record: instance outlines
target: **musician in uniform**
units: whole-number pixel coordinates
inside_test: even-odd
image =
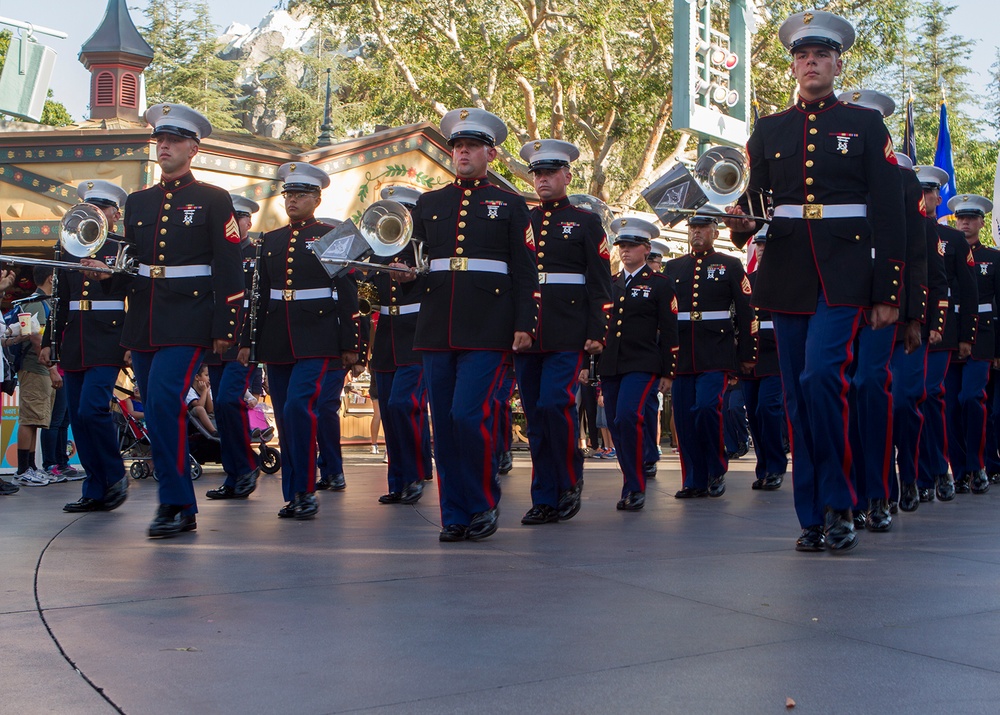
[[[755,360],[756,332],[750,300],[751,286],[740,259],[714,250],[719,234],[717,218],[705,212],[721,212],[709,204],[687,220],[690,253],[666,262],[663,272],[672,278],[678,304],[679,350],[677,356],[676,374],[671,391],[683,478],[682,488],[674,496],[679,499],[723,496],[728,463],[723,438],[723,399],[731,374],[750,371]]]
[[[601,219],[596,213],[578,208],[569,202],[566,191],[572,179],[571,162],[579,157],[579,149],[569,142],[547,139],[525,143],[519,156],[528,163],[537,195],[543,202],[531,211],[531,229],[536,238],[538,275],[540,287],[539,320],[535,341],[530,349],[514,356],[514,365],[525,418],[532,463],[531,495],[533,504],[521,520],[522,524],[535,525],[570,519],[579,511],[583,480],[583,456],[579,449],[579,418],[576,402],[578,378],[586,355],[599,355],[603,349],[610,307],[610,251]]]
[[[664,393],[657,391],[655,400],[648,403],[646,409],[646,418],[647,424],[654,425],[653,429],[646,430],[643,464],[644,474],[647,480],[655,478],[657,473],[657,464],[660,458],[660,417],[664,403]],[[646,259],[647,266],[655,273],[661,273],[663,269],[663,261],[670,253],[669,247],[663,240],[650,240],[650,252]]]
[[[328,374],[348,368],[357,362],[360,343],[356,290],[345,281],[335,282],[309,246],[334,228],[314,218],[325,188],[331,183],[327,173],[307,163],[292,162],[280,165],[277,172],[290,224],[265,234],[258,264],[257,322],[254,336],[249,325],[244,326],[238,360],[245,365],[249,363],[250,341],[255,339],[259,358],[266,365],[282,459],[282,489],[286,504],[278,511],[279,518],[312,519],[317,514],[316,485],[317,433],[322,428],[317,419],[318,404]]]
[[[773,323],[770,312],[765,309],[753,308],[757,339],[756,360],[752,368],[740,374],[740,382],[744,395],[749,428],[752,435],[756,459],[755,472],[756,478],[750,487],[755,490],[774,491],[781,487],[788,462],[783,446],[782,425],[785,419],[784,399]],[[766,251],[766,230],[761,230],[754,238],[757,266],[761,265]],[[758,273],[755,271],[747,275],[752,288],[756,281]]]
[[[438,539],[446,542],[485,539],[497,531],[499,492],[495,438],[497,384],[503,377],[505,354],[527,350],[532,345],[537,318],[538,271],[534,255],[535,248],[526,202],[517,194],[492,184],[486,172],[508,132],[501,118],[480,109],[466,108],[449,111],[442,120],[441,130],[451,146],[456,181],[447,187],[421,195],[414,210],[414,239],[426,242],[430,272],[420,280],[421,304],[413,347],[423,351],[424,373],[429,392],[443,527]]]
[[[891,140],[880,115],[836,100],[833,84],[842,69],[841,55],[853,44],[855,33],[849,22],[829,12],[812,10],[791,15],[779,28],[779,37],[792,56],[791,71],[798,83],[798,98],[790,109],[759,119],[749,140],[750,185],[739,206],[727,210],[734,214],[749,212],[751,204],[770,191],[776,209],[767,234],[768,258],[760,268],[753,295],[754,305],[772,310],[793,446],[795,506],[802,532],[796,543],[797,550],[846,552],[858,544],[851,511],[857,499],[851,482],[846,373],[851,361],[852,346],[865,310],[873,329],[892,328],[898,317],[905,244],[902,191]],[[743,246],[759,227],[752,219],[727,218],[734,243]]]
[[[114,276],[104,291],[99,283],[77,270],[58,270],[57,307],[53,314],[52,329],[45,331],[39,361],[50,365],[57,357],[63,371],[71,425],[76,442],[79,459],[86,474],[80,499],[64,505],[63,511],[70,512],[112,511],[127,499],[128,482],[119,448],[117,430],[110,408],[118,375],[125,362],[125,349],[120,345],[125,316],[125,299],[131,276],[124,274]],[[82,182],[77,189],[79,200],[97,207],[106,217],[109,228],[108,240],[89,258],[80,260],[81,265],[114,267],[122,237],[113,233],[128,195],[125,190],[111,182],[97,179]]]
[[[244,291],[239,232],[230,196],[220,188],[195,180],[190,167],[202,140],[210,134],[213,127],[203,115],[183,105],[163,103],[147,109],[145,120],[152,125],[161,177],[157,184],[129,195],[125,207],[125,240],[135,246],[139,265],[127,293],[128,306],[121,342],[131,353],[137,384],[145,404],[146,421],[152,435],[152,457],[158,480],[160,506],[148,532],[150,537],[167,537],[196,529],[196,502],[187,455],[185,396],[208,348],[220,355],[230,348],[237,336]]]
[[[234,346],[228,352],[209,363],[209,372],[212,397],[215,408],[215,420],[220,442],[221,463],[227,476],[222,486],[207,491],[206,496],[211,499],[245,499],[255,490],[260,470],[250,439],[249,409],[245,399],[257,363],[242,364],[237,358],[239,346]],[[246,297],[243,304],[248,310],[256,261],[257,246],[248,236],[253,214],[260,209],[255,201],[236,194],[231,194],[240,235]]]
[[[645,263],[651,240],[659,236],[658,227],[636,216],[615,219],[611,226],[623,267],[612,283],[612,305],[606,343],[598,366],[605,409],[623,479],[622,495],[615,508],[625,511],[639,511],[645,506],[646,477],[643,468],[643,454],[646,430],[656,428],[646,420],[648,401],[655,401],[655,393],[668,390],[674,377],[676,354],[678,349],[677,302],[672,279],[667,275],[653,272]],[[588,377],[585,371],[580,374],[582,380]]]
[[[992,210],[992,202],[983,197],[974,195],[958,195],[949,200],[948,207],[955,215],[957,229],[962,233],[971,249],[977,283],[979,316],[976,340],[968,360],[952,359],[945,378],[945,393],[948,418],[948,456],[955,479],[955,493],[985,494],[989,489],[990,482],[985,470],[984,458],[986,419],[986,386],[990,367],[1000,362],[1000,330],[996,328],[997,302],[1000,298],[1000,251],[984,246],[978,238],[985,224],[985,214]]]
[[[424,480],[432,478],[431,446],[427,406],[427,394],[421,355],[412,348],[421,298],[415,283],[398,283],[388,271],[373,271],[364,281],[374,288],[378,301],[378,318],[372,343],[369,366],[382,402],[382,418],[388,467],[387,472],[388,492],[377,499],[382,504],[414,504],[421,498]],[[381,190],[380,199],[399,202],[410,211],[414,208],[421,191],[407,186],[387,186]],[[415,264],[411,248],[406,246],[401,253],[389,261],[410,266]]]
[[[945,453],[946,437],[946,411],[944,395],[944,381],[952,359],[964,361],[970,356],[976,339],[979,316],[978,288],[972,251],[962,232],[939,223],[933,218],[941,201],[940,190],[950,179],[946,171],[934,166],[920,165],[913,167],[922,189],[927,216],[925,220],[928,234],[936,243],[935,252],[943,258],[947,281],[946,318],[941,342],[928,348],[925,383],[926,397],[921,407],[923,422],[919,445],[917,486],[919,502],[952,501],[955,495],[954,480],[948,472],[948,464]]]

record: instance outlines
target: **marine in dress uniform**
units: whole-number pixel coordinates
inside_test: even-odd
[[[365,279],[375,290],[379,298],[378,315],[369,364],[382,404],[382,417],[387,459],[388,492],[378,499],[383,504],[413,504],[421,499],[424,481],[432,478],[431,446],[427,404],[427,393],[421,357],[412,347],[420,305],[420,294],[413,283],[400,283],[394,280],[391,273],[376,270]],[[411,211],[422,191],[406,186],[388,186],[381,190],[380,199],[396,201]],[[390,262],[413,265],[412,251],[408,247]]]
[[[577,147],[569,142],[545,139],[526,143],[519,152],[531,171],[535,190],[542,203],[531,211],[531,228],[537,243],[536,255],[540,288],[539,321],[535,340],[531,348],[514,356],[514,365],[525,418],[532,462],[531,507],[522,518],[522,524],[535,525],[570,519],[579,511],[583,480],[583,456],[579,449],[579,419],[576,401],[578,380],[586,355],[598,355],[603,349],[610,307],[610,250],[600,216],[570,204],[566,190],[572,179],[570,164],[580,156]]]
[[[421,195],[414,210],[414,240],[424,241],[429,259],[429,274],[420,278],[421,304],[413,347],[423,352],[424,374],[429,392],[443,527],[438,539],[446,542],[490,537],[496,530],[500,495],[495,444],[495,398],[498,382],[503,378],[505,354],[530,348],[537,322],[538,271],[534,255],[535,246],[525,201],[517,194],[493,184],[487,176],[487,167],[508,132],[502,120],[482,109],[454,109],[442,119],[441,130],[451,146],[456,180],[452,185]]]
[[[802,532],[796,543],[797,550],[844,552],[858,544],[851,511],[857,499],[851,480],[846,373],[852,359],[853,341],[868,308],[873,329],[892,328],[898,318],[905,245],[901,182],[890,138],[879,113],[837,101],[832,85],[842,66],[841,54],[854,43],[854,29],[845,19],[824,11],[812,10],[792,15],[779,29],[780,39],[792,55],[791,71],[798,81],[798,97],[793,108],[759,119],[749,140],[750,180],[748,192],[730,213],[742,213],[760,192],[770,192],[775,208],[767,233],[768,259],[760,268],[753,295],[754,304],[772,312],[792,435],[795,505]],[[735,244],[743,246],[758,228],[752,220],[727,220]]]
[[[755,359],[756,328],[750,302],[751,286],[740,259],[715,250],[714,244],[719,234],[716,217],[696,214],[688,219],[689,253],[665,263],[664,273],[672,278],[678,305],[679,350],[677,354],[676,374],[671,391],[683,480],[682,488],[674,496],[679,499],[723,496],[728,463],[723,438],[723,399],[730,377],[740,371],[750,371]]]
[[[223,485],[206,493],[207,497],[213,499],[245,499],[255,490],[260,470],[250,439],[249,409],[245,399],[257,363],[242,364],[238,359],[238,345],[223,355],[209,362],[209,374],[220,444],[221,462],[226,475]],[[231,194],[240,235],[246,296],[242,305],[248,310],[256,262],[257,245],[247,237],[253,216],[260,208],[255,201],[239,195]]]
[[[316,485],[316,463],[318,432],[323,428],[316,417],[328,374],[357,363],[360,340],[356,286],[352,282],[332,279],[309,245],[334,228],[313,216],[321,201],[321,191],[331,183],[325,171],[308,164],[292,162],[281,165],[277,171],[290,224],[265,234],[258,266],[257,344],[259,357],[266,365],[282,459],[282,491],[287,504],[278,511],[279,518],[311,519],[317,514]],[[243,328],[239,361],[246,365],[249,355],[249,326]]]
[[[145,120],[152,125],[161,177],[157,184],[129,195],[125,207],[125,241],[135,245],[139,266],[127,292],[128,307],[121,342],[130,350],[138,387],[144,400],[146,421],[152,435],[152,458],[158,478],[160,506],[148,532],[150,537],[167,537],[196,529],[196,502],[187,454],[185,397],[207,349],[223,354],[236,341],[244,292],[240,239],[231,199],[224,190],[196,180],[189,168],[202,140],[211,133],[211,124],[203,115],[181,104],[157,104],[146,111]]]
[[[83,481],[81,498],[62,507],[67,512],[111,511],[121,505],[127,498],[128,482],[119,448],[117,430],[110,408],[119,371],[125,364],[125,349],[120,345],[125,316],[125,298],[131,277],[126,274],[113,276],[106,289],[90,276],[76,270],[61,270],[58,275],[57,308],[54,314],[54,329],[45,331],[39,362],[49,363],[53,339],[58,341],[58,356],[63,372],[70,420],[81,464],[88,477]],[[97,179],[82,182],[77,188],[80,200],[98,207],[104,213],[113,232],[129,193],[113,183]],[[80,262],[114,266],[122,237],[109,232],[109,239],[91,258]]]
[[[611,226],[624,268],[612,282],[612,305],[606,343],[598,366],[608,423],[623,478],[622,498],[617,503],[617,510],[638,511],[644,507],[646,484],[643,463],[646,431],[656,427],[647,423],[647,405],[657,391],[664,392],[671,387],[678,349],[677,302],[672,280],[669,276],[651,271],[645,261],[651,240],[659,235],[659,229],[649,222],[633,216],[615,219]]]
[[[755,490],[774,491],[781,487],[787,468],[787,456],[783,448],[782,425],[785,420],[784,399],[773,322],[769,311],[754,307],[757,340],[756,359],[752,368],[740,374],[740,383],[743,391],[750,431],[752,435],[756,459],[755,472],[756,478],[751,488]],[[754,238],[754,248],[758,267],[762,263],[766,249],[766,231],[761,231]],[[752,288],[755,283],[758,274],[755,270],[747,276]]]
[[[919,445],[918,472],[918,498],[922,502],[953,500],[955,495],[954,481],[948,470],[946,454],[946,414],[944,382],[952,357],[966,361],[975,343],[979,317],[978,288],[972,251],[961,232],[935,221],[936,210],[941,201],[939,188],[948,182],[950,176],[937,166],[914,166],[914,171],[920,182],[928,215],[925,220],[928,234],[936,243],[936,253],[942,257],[947,281],[946,318],[941,342],[928,348],[925,384],[926,397],[921,407],[923,423]]]
[[[985,470],[984,457],[986,422],[986,387],[990,367],[1000,362],[1000,331],[996,329],[997,302],[1000,297],[1000,251],[981,245],[979,235],[985,224],[985,214],[992,210],[992,202],[983,197],[972,195],[958,195],[949,200],[948,207],[956,215],[956,226],[971,248],[977,282],[979,316],[976,341],[968,360],[953,358],[945,378],[945,392],[948,417],[948,457],[954,477],[956,493],[984,494],[989,490],[990,482]]]
[[[644,473],[647,479],[656,478],[657,464],[660,458],[659,439],[659,426],[660,413],[663,407],[664,393],[657,392],[656,399],[648,404],[646,415],[647,424],[654,425],[654,429],[646,430],[646,437],[644,451]],[[670,248],[663,240],[650,240],[650,251],[646,259],[647,266],[655,273],[661,273],[663,269],[663,260],[670,255]]]

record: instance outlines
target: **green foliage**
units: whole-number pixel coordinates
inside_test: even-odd
[[[53,126],[65,126],[74,124],[73,119],[63,104],[53,100],[53,91],[49,88],[40,119],[38,124]],[[2,30],[0,34],[0,67],[3,67],[12,36],[10,30]],[[0,118],[7,118],[1,112]]]

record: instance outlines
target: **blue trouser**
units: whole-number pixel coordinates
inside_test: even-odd
[[[209,366],[209,370],[215,413],[215,420],[220,442],[221,463],[226,474],[225,486],[235,487],[237,479],[257,468],[257,459],[250,441],[249,411],[244,398],[256,365],[252,364],[245,366],[236,361],[230,361],[222,364]]]
[[[896,461],[900,483],[913,485],[917,480],[921,433],[924,423],[921,408],[926,396],[925,384],[928,352],[926,342],[911,354],[906,354],[904,345],[901,341],[894,348],[891,361],[892,379],[893,428],[893,440],[896,450]],[[890,498],[896,499],[897,483],[894,478],[890,485]]]
[[[646,484],[643,468],[643,460],[645,440],[645,431],[653,427],[646,422],[646,406],[649,400],[656,400],[655,394],[658,388],[659,377],[651,373],[633,372],[622,375],[601,378],[601,386],[608,425],[616,451],[618,464],[623,474],[622,498],[633,492],[644,492]]]
[[[341,405],[341,399],[347,372],[338,361],[336,369],[332,367],[327,370],[323,381],[318,410],[319,428],[318,436],[319,458],[317,462],[322,479],[329,479],[343,473],[343,465],[341,441],[341,425],[339,412]]]
[[[644,464],[654,464],[659,461],[660,456],[657,450],[657,430],[659,415],[659,402],[654,391],[651,399],[647,400],[645,407],[645,421],[643,457]]]
[[[408,483],[427,479],[432,473],[430,436],[427,414],[427,395],[422,365],[404,365],[391,372],[375,372],[374,377],[382,404],[382,418],[386,452],[388,457],[388,491],[401,493]]]
[[[117,431],[110,408],[119,368],[110,366],[101,366],[82,371],[65,372],[64,387],[68,402],[70,419],[81,465],[87,474],[83,484],[83,497],[99,500],[104,498],[108,488],[125,476],[123,460],[120,454]]]
[[[990,369],[987,390],[987,425],[984,460],[987,472],[992,475],[1000,473],[1000,454],[998,454],[998,440],[997,429],[1000,424],[1000,372]]]
[[[728,452],[737,453],[742,448],[747,446],[749,435],[748,416],[743,391],[737,387],[725,391],[723,399],[723,425],[724,449]]]
[[[948,450],[944,393],[944,380],[949,367],[951,352],[946,350],[932,351],[928,350],[925,382],[926,398],[921,407],[923,426],[919,447],[918,474],[918,488],[927,489],[935,487],[934,477],[948,473],[946,454]]]
[[[854,461],[857,481],[857,498],[864,507],[869,499],[889,499],[889,478],[893,449],[892,439],[893,425],[892,379],[890,369],[896,333],[895,326],[874,330],[865,325],[860,328],[858,339],[858,353],[853,380],[855,401],[851,408],[856,410],[861,453]]]
[[[424,351],[423,356],[424,374],[429,394],[434,435],[434,452],[437,466],[442,522],[444,526],[469,524],[474,515],[487,511],[498,505],[501,496],[497,473],[497,457],[495,425],[497,409],[497,391],[507,369],[503,362],[505,353],[498,351],[471,350],[467,351]]]
[[[846,372],[852,361],[853,341],[861,320],[862,309],[855,307],[829,307],[820,293],[815,313],[811,315],[773,313],[780,368],[791,432],[790,437],[793,452],[793,482],[796,513],[802,528],[824,524],[824,508],[845,510],[854,507],[856,497],[850,478],[851,452],[848,441],[848,383]]]
[[[553,508],[558,506],[560,493],[573,489],[583,476],[583,457],[578,448],[579,434],[579,419],[576,401],[578,378],[583,362],[583,352],[553,352],[515,355],[514,360],[517,381],[527,425],[527,433],[532,461],[531,493],[533,506],[547,505]]]
[[[53,466],[66,466],[68,462],[67,454],[68,430],[70,425],[65,385],[54,390],[54,399],[48,428],[41,429],[39,439],[41,448],[43,469]]]
[[[743,378],[741,382],[749,427],[754,442],[756,457],[755,475],[761,480],[769,474],[782,475],[787,471],[787,457],[783,448],[782,427],[785,417],[781,379],[780,374],[751,379]]]
[[[722,406],[729,374],[723,370],[694,374],[678,375],[674,380],[671,392],[684,487],[707,489],[710,481],[725,474],[728,469],[728,461],[725,454]]]
[[[132,351],[133,368],[144,406],[145,419],[150,438],[153,463],[158,482],[160,504],[182,506],[185,516],[197,513],[196,499],[190,473],[190,464],[187,440],[187,393],[201,364],[204,353],[204,348],[189,346],[172,346],[150,351]],[[150,380],[151,374],[155,374],[155,379]]]
[[[945,396],[947,411],[947,434],[948,458],[955,478],[984,469],[984,452],[986,421],[986,390],[990,361],[970,358],[966,361],[952,361],[945,377]]]
[[[305,358],[289,364],[267,364],[268,382],[272,399],[281,455],[282,488],[285,501],[292,501],[297,493],[314,493],[315,486],[318,421],[317,416],[320,397],[331,360],[327,358]]]
[[[503,377],[498,383],[494,398],[496,402],[497,416],[494,427],[495,431],[494,438],[496,452],[499,460],[500,455],[511,450],[512,446],[513,433],[511,400],[515,384],[515,376],[513,371],[505,367]]]

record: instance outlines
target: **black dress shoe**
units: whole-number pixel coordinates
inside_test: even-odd
[[[815,552],[824,551],[826,547],[826,541],[822,525],[815,525],[804,528],[795,545],[795,550],[803,552]]]
[[[500,475],[507,475],[513,468],[512,451],[504,451],[500,457],[498,467],[498,471]]]
[[[971,474],[966,472],[962,477],[955,479],[954,486],[954,492],[957,494],[968,494],[971,490],[970,486],[971,478]]]
[[[752,483],[751,488],[753,490],[760,490],[763,488],[764,480],[763,478],[758,478]]]
[[[989,478],[984,470],[978,470],[972,474],[970,485],[971,492],[978,495],[988,493],[990,486],[990,482]]]
[[[559,514],[557,510],[548,505],[543,504],[532,506],[530,510],[521,518],[521,523],[525,525],[538,525],[550,523],[554,523],[559,521]]]
[[[772,474],[770,473],[765,476],[761,489],[765,491],[774,491],[780,489],[783,483],[783,474]]]
[[[254,492],[257,486],[257,482],[261,469],[257,468],[237,478],[233,490],[234,498],[247,498]]]
[[[439,533],[439,542],[453,542],[462,541],[467,538],[468,527],[464,525],[453,524],[445,526]]]
[[[299,492],[295,497],[293,509],[294,513],[295,520],[305,520],[314,518],[318,512],[318,502],[314,493]]]
[[[278,518],[293,518],[295,514],[295,501],[290,501],[283,506],[278,512]]]
[[[215,489],[210,490],[206,492],[206,498],[217,500],[236,499],[234,488],[233,487],[223,484],[223,485]]]
[[[467,538],[474,541],[485,539],[494,534],[498,528],[498,521],[499,511],[498,507],[494,507],[486,511],[474,514],[470,522],[467,533]]]
[[[888,500],[882,499],[876,500],[869,500],[866,527],[869,531],[876,532],[886,532],[890,530],[892,526],[892,519]]]
[[[75,502],[64,504],[63,511],[70,513],[78,513],[85,512],[102,511],[103,504],[101,501],[86,497],[82,497]]]
[[[629,511],[639,511],[644,507],[645,501],[645,496],[643,492],[629,492],[626,496],[617,503],[616,507],[618,510]]]
[[[165,538],[174,536],[182,532],[193,531],[197,529],[195,515],[183,515],[183,506],[162,504],[158,508],[156,516],[148,528],[148,537],[153,538]]]
[[[646,479],[655,479],[657,472],[657,462],[649,462],[643,464],[643,474]]]
[[[955,498],[956,490],[955,484],[949,474],[935,475],[935,495],[938,500],[944,502],[950,501]]]
[[[560,520],[568,520],[575,516],[579,511],[581,507],[581,498],[583,483],[581,478],[574,488],[562,492],[559,497],[559,501],[557,509]]]
[[[318,490],[342,491],[346,489],[346,481],[343,473],[335,475],[321,477],[321,479],[317,480],[315,487]]]
[[[710,481],[708,489],[708,496],[714,498],[720,497],[725,493],[726,489],[725,476],[721,475]]]
[[[826,547],[833,553],[845,553],[856,547],[858,542],[858,538],[853,525],[852,513],[850,509],[840,510],[828,509],[826,513]]]
[[[675,493],[674,497],[677,499],[681,499],[704,498],[708,496],[708,492],[706,489],[702,489],[691,487],[685,487]]]
[[[423,490],[423,482],[420,480],[405,484],[404,489],[400,496],[400,502],[407,505],[411,505],[416,503],[421,499]]]
[[[923,503],[927,503],[935,501],[935,490],[931,488],[920,488],[918,491],[919,497],[919,501]]]
[[[109,487],[101,501],[102,504],[101,511],[112,511],[120,506],[127,500],[129,479],[124,476]]]
[[[856,530],[861,530],[866,528],[867,518],[867,513],[863,510],[859,510],[853,514],[853,523]]]
[[[911,512],[916,511],[921,500],[918,495],[918,490],[915,483],[902,483],[900,492],[899,508],[905,512]]]
[[[383,495],[378,498],[378,502],[382,504],[397,504],[401,502],[401,492],[390,492]]]
[[[989,479],[992,484],[1000,484],[1000,472],[989,473]]]

